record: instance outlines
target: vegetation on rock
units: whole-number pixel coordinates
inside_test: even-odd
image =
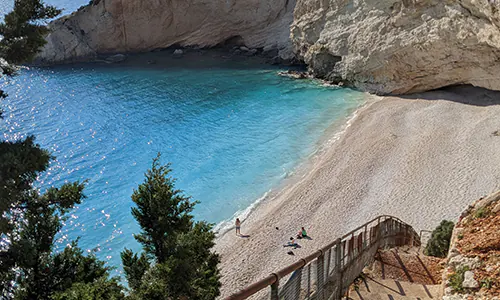
[[[462,292],[465,290],[463,286],[464,276],[465,272],[469,270],[469,268],[467,267],[464,267],[460,268],[454,273],[449,276],[449,286],[456,292]]]
[[[430,239],[425,249],[425,254],[430,256],[439,257],[443,258],[447,256],[450,244],[451,237],[453,230],[455,224],[451,221],[443,220],[437,228],[433,231]]]
[[[456,226],[459,227],[463,237],[455,241],[456,251],[465,257],[477,259],[480,263],[473,266],[470,270],[474,272],[474,277],[479,283],[479,290],[466,292],[473,293],[476,298],[490,299],[500,296],[500,197],[500,191],[485,198],[478,200]]]

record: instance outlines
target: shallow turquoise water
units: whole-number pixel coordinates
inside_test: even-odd
[[[98,65],[94,64],[25,70],[3,84],[10,96],[3,102],[6,118],[0,125],[4,139],[14,139],[31,133],[36,135],[39,143],[52,151],[57,158],[49,172],[40,178],[42,186],[62,183],[66,181],[89,179],[85,202],[77,208],[63,230],[61,243],[81,235],[81,245],[86,249],[99,247],[99,255],[119,266],[119,251],[126,247],[137,248],[131,236],[138,228],[130,213],[132,191],[143,179],[143,175],[157,152],[162,152],[164,162],[171,162],[179,188],[201,201],[195,212],[197,218],[216,223],[232,217],[234,213],[243,210],[286,177],[298,164],[314,152],[321,137],[331,124],[349,114],[361,101],[361,93],[349,90],[326,87],[312,81],[297,81],[277,76],[277,68],[246,61],[237,62],[212,58],[208,55],[201,58],[162,61],[161,54],[142,56],[130,63],[115,65]],[[143,61],[153,58],[160,63],[153,65],[143,65]]]
[[[0,133],[3,139],[11,140],[30,134],[36,134],[38,143],[51,150],[57,158],[48,173],[41,176],[39,186],[59,185],[64,182],[89,179],[86,191],[87,199],[72,214],[61,234],[60,243],[64,245],[80,235],[80,245],[85,249],[97,248],[97,255],[116,266],[120,266],[119,253],[125,247],[138,249],[132,235],[138,228],[130,213],[132,191],[143,179],[144,172],[150,167],[152,158],[161,151],[164,163],[171,162],[174,176],[178,178],[177,186],[201,202],[195,210],[196,218],[216,223],[229,219],[236,213],[243,211],[266,192],[275,187],[316,150],[320,140],[331,125],[343,119],[362,102],[362,94],[351,90],[326,87],[314,81],[298,81],[278,76],[278,68],[261,64],[253,59],[241,60],[223,59],[210,53],[172,60],[165,52],[132,57],[125,63],[113,65],[101,64],[87,64],[38,69],[22,70],[17,77],[3,81],[2,87],[11,95],[1,103],[6,117],[0,124]]]

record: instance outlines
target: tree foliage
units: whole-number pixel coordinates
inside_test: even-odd
[[[46,21],[55,17],[62,11],[54,7],[46,5],[41,0],[15,0],[13,11],[4,16],[4,23],[0,23],[0,36],[2,36],[0,43],[0,57],[2,57],[10,63],[19,64],[27,61],[31,61],[41,48],[46,42],[44,37],[49,31],[45,25]]]
[[[78,298],[89,299],[123,299],[122,289],[117,278],[109,278],[109,268],[93,255],[84,255],[75,240],[60,252],[54,251],[55,240],[69,211],[83,200],[84,183],[77,182],[64,184],[60,187],[50,187],[43,194],[33,186],[41,172],[47,171],[52,155],[37,144],[33,135],[16,141],[0,141],[0,299],[74,299]],[[15,69],[4,59],[16,64],[31,60],[45,42],[43,36],[48,32],[43,22],[58,15],[60,11],[50,6],[46,6],[39,0],[16,0],[14,10],[5,16],[4,23],[0,23],[0,75],[13,75]],[[7,96],[0,90],[0,98]]]
[[[16,142],[0,142],[0,165],[0,196],[3,214],[1,232],[3,243],[0,248],[0,279],[2,299],[49,299],[70,289],[90,287],[101,282],[100,293],[104,292],[115,295],[117,300],[122,296],[121,289],[116,278],[109,279],[109,267],[92,255],[86,257],[77,245],[74,241],[62,251],[57,253],[54,249],[56,237],[67,217],[67,213],[84,198],[83,194],[84,184],[77,182],[65,184],[58,188],[50,187],[42,194],[32,186],[40,172],[45,171],[49,164],[50,155],[36,144],[33,137],[29,137],[25,140]]]
[[[121,255],[127,280],[131,289],[131,297],[138,299],[215,299],[219,294],[220,282],[220,275],[217,266],[219,262],[219,256],[210,250],[214,245],[215,234],[211,231],[213,225],[205,222],[195,222],[191,213],[196,203],[175,188],[175,179],[169,176],[171,170],[169,165],[160,165],[160,155],[153,160],[152,168],[145,175],[145,180],[132,195],[132,199],[136,206],[131,211],[141,228],[141,232],[133,236],[142,246],[143,251],[139,255],[128,249],[124,250]]]
[[[430,256],[441,257],[446,257],[448,253],[451,238],[454,225],[452,221],[443,220],[438,227],[436,227],[433,231],[425,249],[425,254]]]
[[[16,69],[12,64],[20,64],[32,60],[46,42],[44,37],[49,31],[46,25],[47,21],[59,15],[61,11],[55,7],[46,5],[40,0],[15,0],[14,5],[14,9],[9,13],[5,15],[2,23],[0,23],[0,77],[5,75],[10,76],[14,74]],[[2,90],[0,90],[0,100],[8,95]],[[0,119],[2,116],[2,111],[0,108]]]
[[[53,157],[36,143],[33,135],[17,141],[0,141],[0,299],[50,299],[59,300],[82,299],[125,299],[118,277],[110,278],[110,269],[93,255],[85,255],[75,240],[59,252],[55,251],[55,240],[69,211],[83,200],[84,183],[77,182],[64,184],[60,187],[50,187],[43,193],[34,187],[38,176],[47,170]],[[144,249],[139,255],[127,249],[121,255],[127,280],[131,289],[129,299],[213,299],[219,295],[220,275],[217,266],[219,259],[218,255],[210,251],[214,244],[215,235],[212,231],[212,225],[205,222],[195,222],[191,213],[196,203],[174,188],[175,180],[168,176],[170,172],[169,165],[161,166],[158,157],[153,162],[153,168],[146,173],[146,179],[133,194],[132,199],[137,206],[131,211],[141,227],[141,232],[134,236]],[[14,10],[5,16],[0,26],[0,75],[15,75],[15,68],[8,63],[18,64],[31,60],[45,43],[44,36],[49,32],[44,22],[60,14],[59,10],[51,6],[47,6],[40,0],[15,0]],[[7,96],[0,90],[0,99]]]

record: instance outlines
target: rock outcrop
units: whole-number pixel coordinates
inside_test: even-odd
[[[380,94],[402,94],[424,91],[457,84],[469,84],[489,89],[500,90],[500,0],[297,0],[291,32],[291,37],[296,52],[305,61],[316,76],[334,81],[344,81],[360,89]]]
[[[49,26],[52,31],[47,37],[47,44],[37,58],[38,63],[53,63],[86,60],[95,57],[99,54],[137,52],[143,52],[175,46],[186,46],[211,47],[229,40],[239,45],[245,45],[251,48],[262,48],[266,51],[277,50],[282,58],[287,59],[293,57],[290,39],[290,25],[293,20],[293,10],[295,6],[295,0],[93,0],[90,4],[81,8],[72,14],[51,22]]]
[[[477,200],[463,212],[453,231],[446,266],[442,276],[443,282],[442,288],[444,300],[486,299],[491,300],[500,298],[500,201],[500,191],[483,198]]]
[[[50,23],[51,32],[47,38],[48,42],[38,57],[37,63],[53,63],[85,60],[104,54],[150,51],[174,46],[212,47],[229,41],[235,46],[246,46],[251,49],[260,48],[271,53],[278,51],[281,58],[290,59],[296,56],[305,61],[314,75],[335,82],[343,82],[360,89],[378,94],[403,94],[425,91],[451,85],[468,84],[500,91],[500,0],[94,0],[89,4],[70,15]]]

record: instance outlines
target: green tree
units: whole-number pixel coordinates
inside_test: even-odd
[[[205,222],[195,222],[191,213],[197,201],[193,201],[179,190],[175,188],[175,180],[169,175],[171,171],[170,164],[160,165],[160,154],[153,161],[152,168],[146,172],[144,181],[132,195],[132,199],[136,206],[132,210],[132,214],[141,227],[141,232],[133,236],[142,246],[143,251],[139,255],[128,249],[124,250],[121,255],[125,273],[131,290],[131,297],[137,299],[214,299],[219,295],[220,281],[220,275],[217,266],[219,262],[219,256],[210,250],[214,245],[215,235],[212,230],[213,225]]]
[[[45,25],[47,21],[59,15],[61,11],[54,7],[46,5],[41,0],[15,0],[13,10],[5,16],[3,21],[0,25],[0,76],[9,76],[15,73],[16,68],[10,64],[19,64],[32,60],[46,42],[44,37],[49,31]],[[7,95],[0,89],[0,99],[5,98]],[[0,118],[2,112],[0,109]]]
[[[451,221],[443,220],[433,231],[430,239],[428,242],[424,252],[426,255],[438,257],[446,257],[448,253],[451,238],[454,226],[454,223]]]
[[[0,36],[2,36],[0,43],[0,56],[10,63],[19,64],[32,60],[46,42],[44,37],[50,30],[45,26],[47,21],[59,15],[61,11],[55,7],[46,5],[41,0],[15,0],[13,11],[4,16],[4,22],[0,24]]]
[[[55,238],[70,210],[84,198],[83,193],[84,184],[78,182],[65,184],[59,188],[51,187],[42,194],[34,185],[38,176],[48,168],[52,155],[37,144],[33,136],[29,136],[24,139],[13,141],[0,141],[0,299],[75,299],[75,297],[86,299],[83,295],[97,299],[117,299],[124,298],[117,278],[109,278],[109,269],[93,255],[85,256],[77,246],[77,242],[73,242],[61,252],[55,253],[54,248]],[[32,59],[39,49],[45,42],[43,36],[48,32],[44,24],[46,20],[55,17],[60,11],[50,6],[46,6],[39,0],[16,0],[14,10],[5,16],[4,23],[0,23],[0,76],[13,75],[15,70],[7,61],[17,64]],[[0,90],[0,99],[7,96]]]
[[[67,213],[84,198],[83,194],[84,184],[77,182],[65,184],[58,188],[52,187],[42,194],[32,186],[40,172],[45,171],[49,164],[50,155],[35,144],[32,136],[22,141],[12,142],[0,141],[0,197],[3,213],[1,232],[3,242],[0,248],[0,278],[1,290],[0,299],[49,299],[53,297],[60,299],[71,299],[70,295],[86,291],[87,295],[97,295],[92,299],[119,299],[123,297],[117,278],[109,278],[109,267],[92,255],[86,257],[74,241],[62,251],[58,253],[54,252],[55,237],[62,227],[63,221],[67,219]]]

